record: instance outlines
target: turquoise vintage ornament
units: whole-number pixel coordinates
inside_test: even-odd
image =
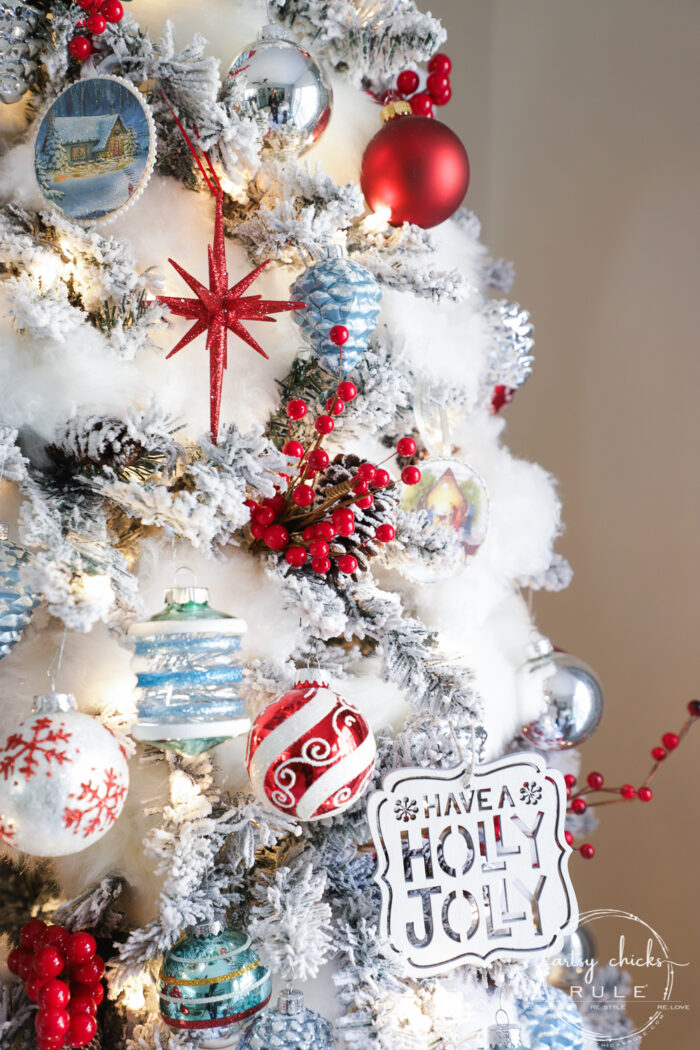
[[[137,674],[139,719],[131,731],[134,738],[183,755],[199,754],[230,738],[247,732],[251,724],[244,711],[242,695],[242,673],[244,659],[240,649],[241,639],[247,628],[245,621],[210,608],[206,587],[177,587],[166,591],[164,609],[147,621],[134,624],[129,628],[129,636],[134,646],[133,669]]]
[[[375,328],[381,299],[381,291],[375,277],[360,264],[339,256],[326,258],[308,267],[295,281],[290,288],[290,296],[307,303],[306,309],[295,311],[293,317],[325,370],[337,378],[340,371],[340,348],[329,340],[329,332],[336,325],[346,326],[350,336],[342,348],[342,370],[344,375],[356,368],[367,348],[369,339]]]
[[[23,547],[8,541],[8,530],[6,524],[0,524],[0,659],[6,656],[19,640],[32,615],[34,609],[39,602],[39,597],[31,592],[20,579],[20,569],[31,562],[31,555]]]
[[[238,1050],[333,1050],[336,1044],[332,1025],[319,1014],[305,1007],[303,993],[293,989],[287,989],[280,993],[276,1007],[267,1011],[255,1020],[246,1031],[239,1044]]]
[[[242,1023],[263,1009],[270,1000],[271,986],[269,971],[260,960],[247,933],[233,929],[224,929],[221,922],[217,921],[190,929],[167,953],[163,959],[158,983],[161,1020],[170,1028],[196,1034],[202,1047],[225,1047],[234,1046]]]

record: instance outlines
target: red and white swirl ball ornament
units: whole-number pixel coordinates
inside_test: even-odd
[[[376,742],[367,721],[354,705],[331,689],[329,679],[322,671],[307,668],[298,672],[294,688],[270,704],[254,721],[248,739],[246,762],[252,786],[257,797],[284,813],[304,821],[316,820],[336,815],[351,806],[364,792],[373,771],[376,752]]]
[[[52,693],[35,697],[33,713],[0,735],[0,841],[30,855],[56,857],[80,852],[101,838],[117,820],[125,804],[129,779],[126,753],[114,735],[95,718],[75,710],[75,701],[71,694]]]

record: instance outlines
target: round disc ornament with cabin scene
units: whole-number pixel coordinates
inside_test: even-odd
[[[471,467],[457,459],[444,457],[431,457],[420,462],[421,479],[417,484],[404,487],[400,508],[407,512],[424,512],[430,525],[449,530],[457,541],[454,553],[462,563],[456,565],[452,556],[435,564],[401,564],[401,572],[410,579],[423,583],[432,582],[454,573],[468,564],[478,552],[487,534],[490,510],[488,492],[482,479]]]
[[[84,224],[112,219],[136,200],[149,180],[154,165],[156,148],[155,128],[150,111],[141,94],[124,79],[108,76],[94,76],[74,82],[56,98],[40,119],[35,144],[34,161],[35,175],[42,195],[51,205],[73,221]]]

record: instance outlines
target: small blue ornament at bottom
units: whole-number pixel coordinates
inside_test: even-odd
[[[312,1050],[333,1050],[336,1044],[332,1025],[317,1013],[305,1007],[303,994],[299,990],[287,989],[280,993],[277,1006],[256,1019],[246,1031],[238,1046],[238,1050]]]
[[[567,993],[549,985],[541,998],[529,1004],[522,1012],[521,1019],[526,1029],[531,1045],[539,1050],[582,1050],[583,1040],[581,1016],[575,1004]]]
[[[200,1045],[221,1046],[230,1045],[226,1039],[246,1020],[266,1006],[270,999],[271,985],[269,972],[252,947],[250,937],[245,933],[234,929],[223,930],[221,923],[215,922],[194,928],[183,936],[164,957],[159,978],[159,996],[161,1019],[170,1027],[206,1036]]]

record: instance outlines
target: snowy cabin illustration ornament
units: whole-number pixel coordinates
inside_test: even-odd
[[[368,817],[377,855],[376,880],[382,895],[380,927],[383,938],[417,978],[442,973],[465,963],[480,964],[503,958],[523,958],[555,952],[578,924],[578,908],[568,873],[570,849],[565,840],[566,788],[562,774],[547,767],[540,755],[528,753],[507,756],[476,768],[467,782],[466,766],[449,769],[402,768],[391,772],[368,802]]]
[[[139,92],[125,80],[108,76],[94,76],[73,83],[56,98],[40,120],[35,143],[35,174],[41,193],[50,204],[74,221],[83,224],[112,219],[136,200],[149,180],[155,158],[155,129],[149,109]]]

